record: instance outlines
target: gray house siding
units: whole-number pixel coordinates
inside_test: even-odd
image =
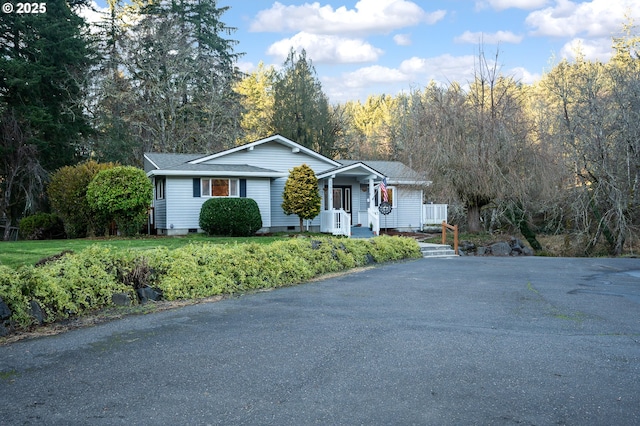
[[[261,213],[263,224],[262,232],[285,230],[299,225],[299,218],[294,215],[286,216],[281,206],[284,188],[290,170],[306,163],[319,177],[319,190],[323,210],[327,209],[325,188],[331,178],[334,187],[351,187],[351,206],[352,224],[368,225],[367,210],[369,206],[369,179],[375,179],[376,186],[385,175],[389,186],[394,186],[396,206],[389,216],[380,216],[380,226],[399,229],[417,229],[421,226],[422,206],[422,191],[414,188],[429,183],[399,162],[393,162],[344,160],[339,162],[323,156],[279,135],[274,136],[215,154],[145,154],[145,170],[150,177],[162,176],[166,179],[165,200],[154,200],[156,227],[160,233],[175,235],[199,229],[198,219],[202,204],[209,198],[196,196],[199,191],[197,180],[202,177],[234,178],[246,183],[246,196],[257,201]],[[319,230],[321,221],[319,215],[309,225],[315,230]],[[245,184],[241,183],[241,195],[245,195]]]
[[[416,230],[421,228],[422,191],[400,186],[394,186],[394,196],[396,200],[396,205],[388,215],[384,215],[380,214],[380,225],[381,229],[389,228],[404,231]]]
[[[394,220],[393,228],[405,231],[421,229],[422,191],[405,187],[396,187],[397,197],[397,206],[389,216]],[[384,223],[384,219],[381,216],[381,227]]]
[[[294,153],[291,149],[276,142],[271,142],[257,146],[251,151],[245,149],[203,162],[202,164],[245,164],[262,167],[287,173],[294,167],[299,166],[304,163],[310,167],[317,173],[333,167],[332,165],[317,158],[312,157],[303,152]]]
[[[270,179],[247,179],[247,197],[255,200],[260,210],[262,220],[263,228],[267,228],[272,226],[271,215],[271,206]]]
[[[183,234],[190,230],[197,230],[201,232],[199,225],[199,216],[202,205],[211,197],[194,197],[193,190],[193,177],[168,177],[165,192],[165,200],[156,200],[156,229],[166,229],[167,235],[176,235]],[[247,197],[255,200],[261,212],[263,227],[271,227],[270,202],[269,179],[247,179]],[[164,216],[164,223],[159,217],[159,213]],[[164,208],[159,207],[164,204]]]
[[[166,228],[166,200],[155,200],[154,207],[154,218],[155,222],[154,224],[155,228],[159,228],[163,229]]]
[[[168,234],[184,233],[184,230],[195,229],[199,229],[199,213],[204,202],[207,198],[193,196],[193,179],[190,177],[168,177],[166,190],[167,206],[167,222],[166,226]]]

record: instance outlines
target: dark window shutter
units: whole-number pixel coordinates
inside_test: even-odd
[[[243,198],[247,196],[246,191],[246,179],[240,179],[240,197],[244,197]]]
[[[193,178],[193,197],[201,197],[201,192],[200,179],[198,178]]]

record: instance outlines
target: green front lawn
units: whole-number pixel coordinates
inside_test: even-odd
[[[137,249],[142,250],[160,247],[166,247],[171,250],[184,246],[191,243],[206,242],[217,244],[255,243],[268,244],[278,240],[290,238],[288,234],[277,236],[234,237],[210,237],[203,234],[196,234],[187,236],[173,237],[161,237],[145,236],[137,238],[123,238],[119,237],[58,240],[28,241],[14,241],[0,242],[0,265],[16,268],[22,265],[32,265],[42,259],[59,253],[66,250],[78,252],[92,245],[104,243],[116,248]]]

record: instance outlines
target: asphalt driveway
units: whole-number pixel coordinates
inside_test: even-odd
[[[323,281],[164,312],[128,318],[85,329],[0,347],[0,424],[109,425],[113,424],[320,425],[640,425],[640,259],[479,258],[470,257],[453,259],[427,259],[387,265]]]

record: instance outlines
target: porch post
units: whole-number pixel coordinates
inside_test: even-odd
[[[335,177],[335,175],[333,175],[328,178],[328,194],[327,200],[328,198],[328,203],[327,210],[333,211],[333,180]]]
[[[369,209],[374,209],[375,207],[375,202],[374,197],[375,193],[374,188],[374,181],[373,177],[369,177]]]

